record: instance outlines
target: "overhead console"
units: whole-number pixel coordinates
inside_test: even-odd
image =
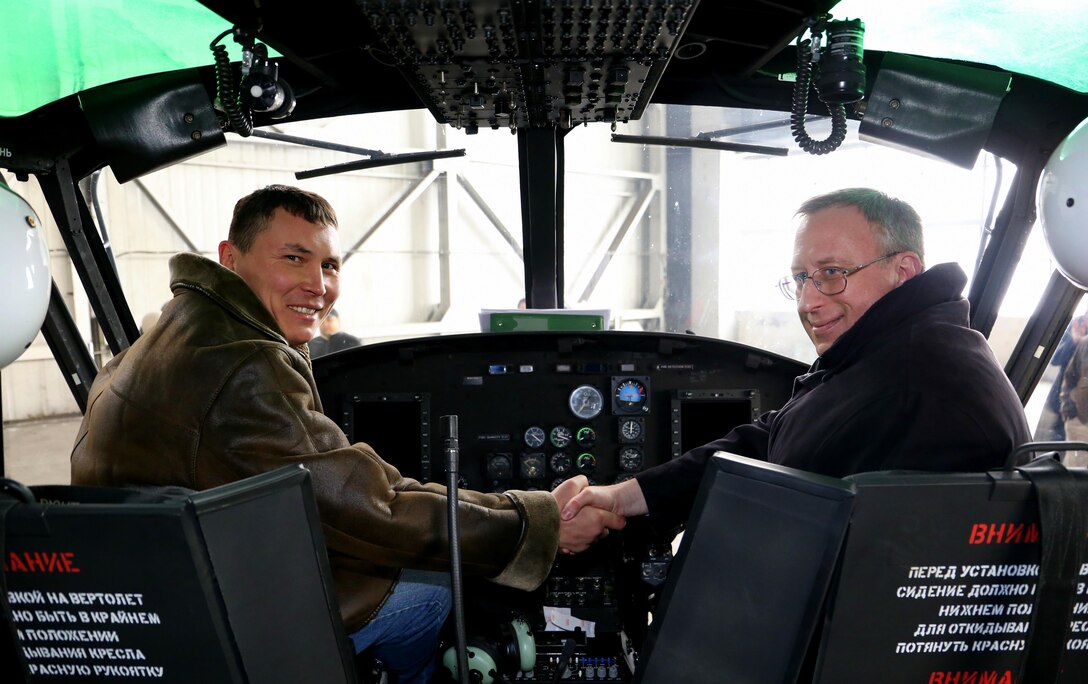
[[[398,67],[437,120],[476,133],[482,126],[517,128],[557,126],[564,128],[595,121],[624,122],[640,118],[697,5],[697,0],[655,0],[638,3],[584,0],[577,3],[542,0],[445,3],[390,3],[383,0],[359,0],[359,10],[382,42],[384,63]]]
[[[314,373],[326,414],[340,425],[351,442],[366,442],[404,475],[426,482],[446,482],[440,417],[458,415],[461,486],[482,491],[550,489],[578,473],[601,485],[618,482],[723,435],[788,400],[794,378],[805,370],[803,364],[735,343],[689,335],[625,332],[531,332],[482,334],[428,338],[364,346],[316,359]],[[533,627],[538,662],[532,673],[519,674],[518,681],[551,681],[560,666],[560,681],[628,681],[647,629],[647,614],[667,573],[673,536],[652,530],[641,520],[631,520],[626,529],[576,556],[559,556],[546,585],[529,594],[484,583],[465,585],[470,628],[478,634],[497,634],[511,612],[525,617]],[[559,629],[554,615],[564,615],[567,632]]]

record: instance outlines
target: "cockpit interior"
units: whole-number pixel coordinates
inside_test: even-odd
[[[449,480],[449,416],[456,416],[456,486],[484,492],[548,490],[579,474],[602,486],[627,480],[782,406],[817,355],[776,283],[789,269],[796,209],[806,198],[838,187],[877,187],[911,202],[925,220],[927,264],[958,262],[967,274],[971,327],[986,337],[1035,428],[1057,376],[1051,359],[1088,289],[1088,74],[1088,9],[1061,2],[814,0],[93,0],[1,1],[0,51],[0,289],[13,324],[1,346],[3,424],[83,414],[99,368],[136,342],[169,299],[168,259],[180,251],[213,257],[237,198],[259,186],[282,182],[322,194],[337,208],[344,254],[339,317],[360,345],[312,359],[322,409],[352,443],[365,442],[407,478],[444,484]],[[899,501],[893,487],[875,475],[852,490],[734,462],[719,465],[687,529],[660,529],[636,517],[582,554],[558,556],[545,584],[528,593],[466,576],[463,593],[472,682],[750,681],[843,684],[884,675],[848,661],[903,663],[904,683],[1019,682],[1014,649],[977,650],[918,668],[911,644],[974,644],[895,633],[904,650],[875,656],[884,642],[823,627],[828,604],[865,613],[845,579],[867,566],[856,545],[871,529],[846,530],[843,502]],[[809,551],[802,540],[776,580],[821,591],[819,603],[794,602],[797,639],[779,653],[748,650],[763,676],[745,680],[716,661],[740,650],[705,648],[692,665],[660,655],[692,639],[680,610],[712,621],[697,605],[717,601],[728,581],[764,586],[750,567],[716,583],[712,564],[740,552],[711,522],[715,510],[789,526],[806,496],[821,501],[806,522],[832,546]],[[154,670],[110,669],[75,643],[55,643],[62,628],[13,603],[13,630],[53,630],[55,639],[19,645],[30,681],[109,681],[120,676],[182,681],[183,663]],[[1085,624],[1074,617],[1060,682],[1084,681]],[[719,491],[757,492],[781,506],[743,508],[714,498]],[[1039,563],[1038,557],[954,560],[957,570]],[[381,665],[346,658],[347,681],[381,681]],[[927,480],[901,505],[938,508],[936,486]],[[228,681],[276,681],[275,676],[236,665]],[[0,444],[0,475],[15,481],[14,455]],[[910,625],[944,630],[944,621],[924,613]],[[434,681],[456,681],[457,662],[443,664]],[[1033,497],[1019,485],[1002,492],[1018,503]],[[80,589],[118,600],[123,588]],[[194,503],[194,522],[220,498]],[[117,668],[152,667],[156,658],[120,663]],[[743,624],[723,637],[746,645]],[[20,557],[3,556],[10,582]]]

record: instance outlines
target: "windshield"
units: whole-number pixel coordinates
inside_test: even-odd
[[[688,137],[713,131],[718,139],[789,150],[786,156],[613,142],[607,125],[577,127],[565,136],[564,304],[569,308],[608,309],[615,329],[688,332],[740,342],[808,362],[816,355],[796,319],[795,304],[782,296],[775,283],[789,271],[796,209],[807,197],[841,187],[872,186],[910,202],[924,218],[926,265],[955,261],[972,275],[984,235],[1016,169],[983,152],[972,170],[859,141],[855,122],[840,150],[817,157],[798,150],[781,112],[653,105],[640,121],[617,127],[617,135]],[[326,195],[338,210],[345,265],[340,310],[344,326],[369,342],[479,330],[480,309],[514,309],[525,295],[516,137],[499,130],[472,135],[435,124],[423,110],[288,124],[277,129],[292,135],[391,152],[465,148],[464,157],[345,173],[297,181],[293,173],[359,158],[351,155],[266,139],[229,137],[228,146],[120,186],[106,173],[97,193],[116,262],[136,320],[169,300],[166,259],[177,251],[196,251],[214,258],[236,199],[260,184],[290,182]],[[1041,240],[1032,239],[991,342],[1000,357],[1008,355],[1024,322],[1033,310],[1053,267]],[[812,137],[823,137],[825,121],[808,125]]]

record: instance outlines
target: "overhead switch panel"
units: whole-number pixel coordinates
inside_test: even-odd
[[[699,0],[423,0],[417,1],[359,0],[358,7],[382,41],[387,58],[403,72],[438,121],[473,131],[481,126],[517,128],[559,126],[565,127],[597,121],[624,122],[640,118]]]

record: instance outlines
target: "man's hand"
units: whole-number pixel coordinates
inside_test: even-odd
[[[623,517],[603,508],[596,508],[590,505],[578,505],[572,514],[565,516],[561,515],[559,534],[559,549],[565,553],[574,553],[583,551],[594,542],[608,535],[609,529],[622,529],[626,522]],[[570,502],[581,492],[597,488],[589,488],[587,478],[581,475],[569,479],[560,484],[552,493],[562,513],[570,507]]]
[[[591,486],[581,485],[565,505],[561,504],[561,520],[570,520],[574,518],[587,507],[602,509],[624,517],[643,515],[648,512],[647,505],[640,486],[635,478],[618,484],[607,486]],[[585,477],[573,478],[585,481]]]

